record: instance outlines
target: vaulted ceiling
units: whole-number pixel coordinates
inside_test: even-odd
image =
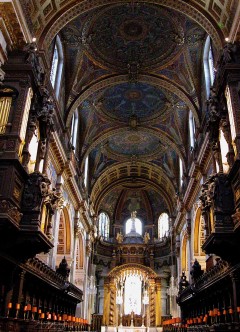
[[[66,126],[70,127],[73,112],[79,108],[80,132],[79,147],[76,153],[83,172],[85,158],[89,155],[89,168],[90,172],[89,195],[96,211],[104,210],[119,221],[127,215],[130,203],[135,204],[138,214],[146,220],[154,222],[162,211],[167,211],[174,216],[176,205],[176,194],[181,192],[179,174],[179,157],[182,161],[185,174],[187,176],[191,155],[189,142],[188,119],[190,109],[194,114],[197,135],[205,110],[205,101],[203,59],[204,44],[208,34],[212,37],[214,51],[220,48],[231,24],[237,1],[177,0],[133,1],[79,1],[41,0],[37,6],[34,1],[21,0],[21,4],[29,14],[29,25],[38,38],[40,49],[48,50],[49,66],[52,52],[54,36],[58,33],[62,42],[65,56],[63,104]]]

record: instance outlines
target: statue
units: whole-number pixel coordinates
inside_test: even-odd
[[[193,282],[197,282],[195,281],[202,276],[203,272],[203,269],[202,271],[201,266],[197,260],[196,258],[192,266],[192,268],[190,272],[190,273],[192,277]]]
[[[64,257],[60,263],[58,268],[56,269],[56,273],[60,275],[65,279],[63,280],[67,280],[69,276],[70,272],[70,269],[66,260],[65,255]]]
[[[236,51],[236,46],[234,44],[230,43],[226,43],[223,49],[223,60],[226,64],[227,63],[233,62],[233,55]]]
[[[117,241],[120,245],[123,241],[123,236],[121,232],[118,232],[116,238]]]
[[[180,279],[179,286],[179,290],[180,292],[185,289],[185,288],[189,286],[189,283],[186,278],[185,272],[183,270],[182,275]]]
[[[132,211],[131,214],[131,218],[134,219],[136,218],[137,212],[138,211]]]
[[[150,236],[148,232],[145,232],[144,236],[143,240],[144,238],[144,243],[147,244],[148,244],[148,243],[150,240]]]

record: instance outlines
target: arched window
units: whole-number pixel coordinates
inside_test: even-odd
[[[109,237],[109,232],[110,222],[109,217],[105,212],[101,212],[99,215],[99,235],[103,236],[103,238],[108,239]]]
[[[193,115],[191,109],[189,112],[189,125],[190,141],[190,145],[191,149],[193,149],[195,145],[195,123]]]
[[[60,39],[58,35],[56,38],[53,56],[51,69],[50,78],[51,83],[55,91],[56,97],[57,99],[59,96],[60,87],[62,74],[63,64],[63,53],[62,44]]]
[[[89,157],[87,156],[85,160],[84,171],[84,182],[85,188],[87,188],[88,180],[88,167]]]
[[[76,148],[77,139],[78,125],[78,109],[76,109],[74,113],[73,112],[71,127],[71,143],[74,148]]]
[[[229,168],[227,157],[229,150],[228,144],[225,138],[222,130],[220,130],[220,141],[221,153],[223,169],[223,172],[226,173],[228,172]]]
[[[233,146],[235,154],[236,154],[236,147],[234,142],[236,138],[237,134],[235,123],[233,108],[232,103],[231,95],[230,91],[229,86],[227,86],[225,91],[225,95],[227,103],[228,112],[230,125],[231,134]]]
[[[169,231],[169,217],[167,213],[163,213],[159,216],[158,223],[158,237],[159,239],[163,238],[163,237],[168,235]]]
[[[181,158],[179,158],[179,175],[180,189],[182,187],[183,181],[183,164]]]
[[[126,234],[130,233],[133,228],[135,227],[136,232],[141,235],[142,235],[142,223],[140,219],[136,218],[133,219],[131,218],[126,221]],[[135,225],[133,227],[133,221]]]
[[[33,173],[35,168],[37,156],[38,146],[39,141],[39,137],[40,133],[39,132],[38,127],[37,127],[34,132],[34,134],[29,144],[29,145],[28,149],[30,154],[30,158],[28,166],[29,173]],[[42,170],[43,162],[42,160],[39,169],[40,173]]]
[[[211,41],[210,36],[208,36],[205,43],[204,52],[204,59],[203,57],[204,65],[205,83],[206,87],[207,99],[209,96],[210,92],[210,88],[212,85],[214,81],[214,71],[213,58],[213,54],[211,45]]]

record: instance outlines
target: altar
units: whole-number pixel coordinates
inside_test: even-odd
[[[118,332],[147,332],[148,328],[147,330],[147,327],[130,327],[125,326],[121,327],[118,327]]]
[[[152,330],[156,332],[156,326],[161,326],[161,281],[154,271],[148,267],[131,264],[126,264],[128,265],[114,268],[104,281],[104,294],[103,313],[103,317],[102,321],[103,327],[103,332],[148,332]]]
[[[101,326],[101,332],[162,332],[162,327],[133,327],[123,326],[119,327],[107,326]]]

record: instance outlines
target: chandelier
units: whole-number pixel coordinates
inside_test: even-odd
[[[117,291],[116,300],[116,304],[121,305],[123,303],[123,299],[122,290],[121,288]]]
[[[173,234],[173,229],[171,226],[170,232],[171,238],[170,236],[171,244],[171,271],[170,284],[166,292],[168,293],[166,294],[173,297],[178,295],[178,288],[179,287],[175,286],[175,279],[173,275],[173,238],[172,240]]]
[[[143,301],[142,301],[144,305],[148,305],[149,303],[149,298],[147,290],[145,290],[144,293],[143,297]]]
[[[95,276],[93,275],[91,275],[89,279],[89,285],[87,289],[88,293],[88,294],[95,295],[97,293],[97,289],[95,285]]]
[[[166,292],[167,292],[167,295],[172,296],[177,296],[178,292],[178,288],[175,285],[175,277],[174,279],[173,274],[170,279],[170,285]]]
[[[94,254],[94,242],[92,242],[91,245],[91,256],[90,269],[90,273],[89,277],[87,290],[88,294],[95,295],[97,293],[97,289],[95,283],[95,270],[96,266],[93,264]]]

